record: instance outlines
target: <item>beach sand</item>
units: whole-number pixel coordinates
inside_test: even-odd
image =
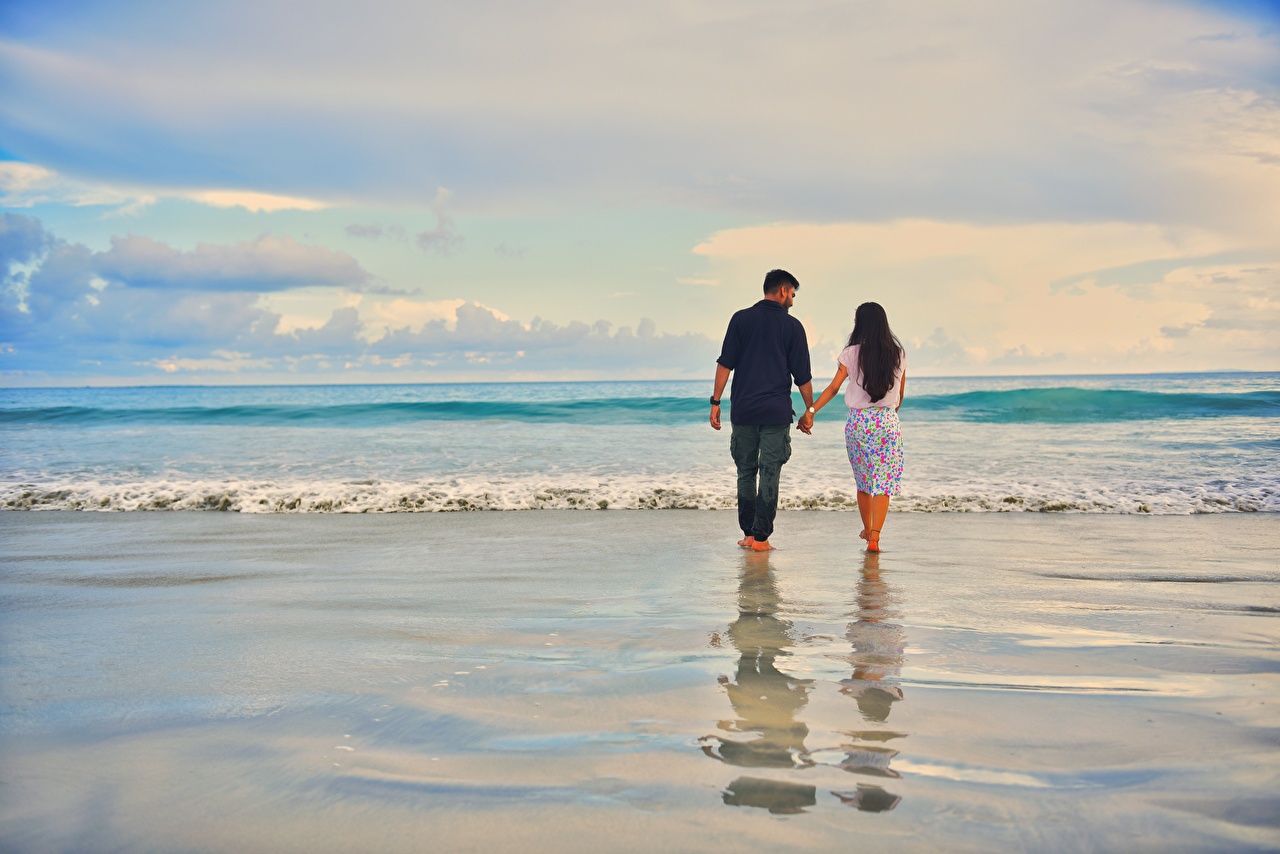
[[[878,849],[971,851],[1256,850],[1280,848],[1280,517],[1254,515],[1177,517],[1017,514],[891,514],[879,560],[863,556],[852,513],[781,513],[770,556],[741,553],[731,512],[552,512],[469,514],[256,516],[210,513],[0,513],[0,849],[7,851],[705,851]]]

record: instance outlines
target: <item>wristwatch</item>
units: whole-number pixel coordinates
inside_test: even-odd
[[[721,406],[721,401],[713,396],[710,399],[710,404],[713,406]]]
[[[812,415],[816,414],[816,410],[814,406],[810,406],[809,408],[808,406],[807,412]]]

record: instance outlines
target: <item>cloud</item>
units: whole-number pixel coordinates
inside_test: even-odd
[[[390,0],[333,8],[297,27],[288,0],[226,0],[165,19],[127,5],[112,18],[62,15],[52,6],[22,42],[0,42],[0,119],[12,149],[37,162],[127,185],[177,187],[265,186],[303,198],[349,198],[419,204],[443,183],[475,205],[503,211],[561,205],[668,204],[786,219],[1158,220],[1242,227],[1278,219],[1280,175],[1268,162],[1280,155],[1274,21],[1233,15],[1209,5],[1148,0],[1066,0],[944,8],[928,2],[775,4],[664,0],[638,7],[564,0],[541,4],[406,4]],[[447,234],[430,229],[427,248],[449,247]]]
[[[328,205],[317,200],[241,190],[200,190],[183,193],[181,197],[219,208],[241,207],[253,212],[272,212],[284,210],[298,210],[311,211],[324,209]]]
[[[452,196],[452,191],[439,187],[431,204],[431,209],[436,217],[436,224],[434,228],[419,233],[416,237],[418,245],[425,250],[434,251],[447,256],[460,247],[465,240],[457,233],[453,218],[446,213],[445,207]]]
[[[856,304],[870,299],[884,304],[897,332],[911,344],[913,369],[927,373],[1182,370],[1241,368],[1270,369],[1280,361],[1280,343],[1267,344],[1252,331],[1253,319],[1280,323],[1272,305],[1280,300],[1280,244],[1253,244],[1239,236],[1205,230],[1128,223],[1000,225],[904,220],[883,223],[787,224],[721,230],[695,248],[718,278],[727,281],[757,280],[759,271],[782,264],[803,282],[793,312],[805,320],[815,349],[836,351],[847,335]],[[1235,338],[1210,333],[1221,325],[1231,325]]]
[[[0,214],[0,259],[8,265],[28,264],[45,253],[55,243],[55,237],[44,230],[42,223],[36,218],[14,213],[5,212]]]
[[[413,299],[408,294],[391,300],[379,301],[371,300],[363,315],[369,326],[378,333],[389,332],[392,328],[420,330],[425,324],[435,321],[442,321],[449,325],[456,323],[458,309],[467,303],[462,299],[434,300]]]
[[[581,373],[617,370],[631,376],[638,372],[672,375],[710,364],[715,359],[716,345],[702,334],[660,334],[652,320],[642,319],[634,329],[626,325],[618,328],[603,320],[590,324],[576,322],[560,325],[538,318],[527,324],[505,317],[501,312],[472,302],[458,306],[452,324],[446,318],[427,322],[417,333],[405,328],[392,330],[370,344],[370,354],[384,358],[398,356],[433,365],[458,365],[531,371],[555,370]]]
[[[223,350],[217,350],[212,353],[210,358],[197,359],[184,357],[154,358],[140,364],[145,367],[150,367],[168,374],[176,374],[190,372],[213,373],[238,373],[243,371],[270,367],[270,360],[248,358],[248,354],[239,353]]]
[[[540,318],[524,324],[498,310],[472,302],[357,293],[341,286],[347,277],[335,277],[328,290],[347,303],[333,308],[325,320],[286,317],[294,292],[280,289],[302,282],[315,284],[321,272],[335,266],[350,273],[354,262],[320,247],[306,247],[287,238],[265,238],[228,246],[202,246],[184,253],[145,237],[116,238],[110,250],[100,253],[50,234],[37,219],[15,213],[0,217],[0,269],[8,270],[0,296],[0,371],[7,377],[202,376],[284,376],[359,372],[422,378],[422,372],[455,371],[465,375],[497,370],[519,375],[605,377],[672,376],[702,369],[714,358],[714,343],[702,336],[661,334],[650,319],[616,330],[607,322],[558,324]]]
[[[133,211],[155,202],[156,196],[143,190],[123,188],[97,182],[70,180],[50,169],[35,164],[15,161],[0,161],[0,205],[12,208],[29,208],[44,204],[67,204],[75,207],[106,206]]]
[[[506,260],[519,260],[524,258],[527,251],[526,247],[508,245],[507,243],[503,242],[494,247],[494,255],[499,258]]]
[[[0,205],[13,208],[28,208],[49,204],[63,204],[78,207],[98,206],[115,208],[122,213],[133,213],[164,198],[186,200],[217,208],[241,207],[252,212],[273,212],[285,210],[317,211],[330,206],[318,200],[238,189],[186,189],[179,187],[153,187],[120,185],[109,182],[71,179],[51,169],[32,163],[17,161],[0,161]]]
[[[352,224],[345,227],[344,232],[350,237],[362,239],[378,240],[385,236],[395,240],[402,241],[407,238],[404,229],[399,225],[384,226],[380,224],[363,225],[359,224]]]
[[[303,245],[288,237],[261,236],[255,240],[228,245],[199,244],[191,251],[179,251],[150,238],[130,235],[111,239],[112,249],[95,257],[95,270],[105,279],[123,282],[134,288],[184,288],[200,290],[261,292],[320,285],[333,287],[358,285],[370,277],[350,255],[323,247]]]

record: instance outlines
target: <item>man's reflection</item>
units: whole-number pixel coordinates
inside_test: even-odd
[[[796,678],[778,669],[777,662],[790,654],[792,623],[778,617],[780,595],[766,555],[750,555],[740,579],[738,617],[724,633],[728,641],[740,654],[735,678],[720,677],[738,719],[718,723],[719,728],[738,737],[707,736],[701,741],[704,752],[727,763],[747,767],[796,767],[812,764],[803,745],[809,728],[796,718],[807,702],[807,693],[812,680]]]
[[[849,624],[846,635],[853,648],[848,660],[854,668],[851,677],[842,681],[841,692],[855,699],[863,719],[875,728],[847,733],[854,741],[842,748],[845,755],[838,765],[851,773],[897,779],[899,774],[890,767],[891,759],[899,753],[885,744],[906,735],[876,726],[887,721],[894,703],[904,700],[903,690],[897,682],[905,652],[905,630],[894,619],[900,616],[894,608],[895,600],[889,585],[880,577],[879,554],[868,552],[865,556],[857,591],[855,621]],[[853,793],[833,793],[845,803],[865,811],[883,811],[895,808],[901,799],[877,786],[859,784]]]

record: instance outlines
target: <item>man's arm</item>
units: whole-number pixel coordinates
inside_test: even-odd
[[[806,336],[803,326],[796,319],[797,332],[788,355],[788,368],[801,394],[805,407],[805,411],[801,417],[802,421],[808,410],[813,405],[812,374]]]
[[[808,409],[812,407],[814,402],[812,384],[811,380],[798,387],[805,405],[805,411],[802,413],[799,424],[801,425],[805,424],[805,420],[809,415]],[[810,430],[802,426],[798,428],[807,434],[810,434]],[[811,425],[811,420],[807,423]]]
[[[720,400],[731,372],[738,362],[739,338],[738,328],[743,312],[737,312],[731,317],[723,340],[721,352],[718,358],[713,392],[712,397],[716,400]],[[717,431],[721,429],[720,406],[713,404],[710,415],[710,425]]]
[[[720,401],[731,372],[729,368],[717,363],[714,385],[712,397]],[[710,415],[710,424],[714,430],[721,430],[721,406],[712,404]]]

